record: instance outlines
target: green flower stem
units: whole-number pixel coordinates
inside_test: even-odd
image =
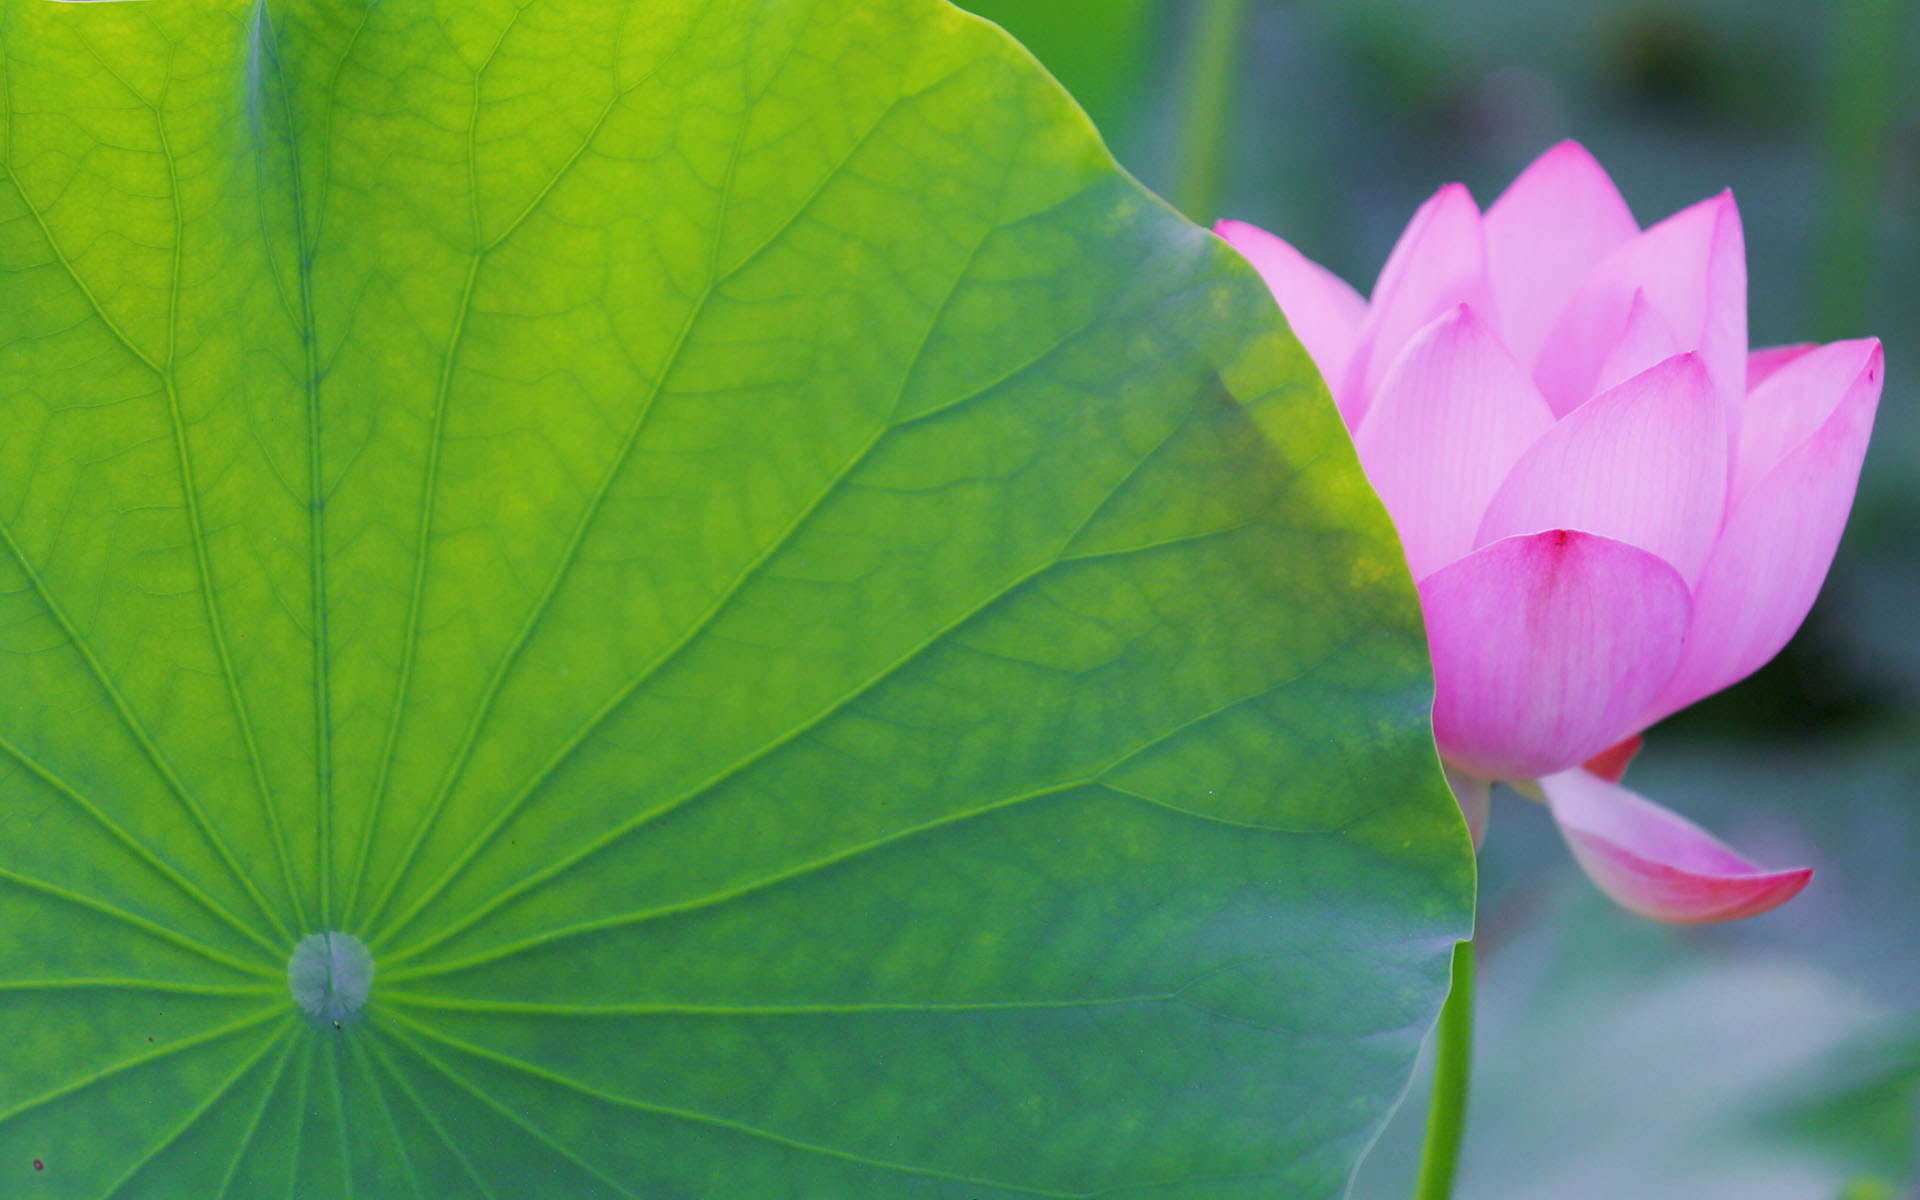
[[[1433,1096],[1420,1163],[1415,1200],[1448,1200],[1452,1193],[1466,1115],[1470,1083],[1473,1025],[1474,969],[1473,942],[1463,940],[1456,945],[1452,962],[1452,988],[1439,1019]]]
[[[1246,13],[1246,0],[1200,0],[1194,17],[1181,74],[1183,93],[1182,125],[1175,179],[1175,203],[1190,219],[1208,225],[1217,217],[1231,108],[1238,81]]]

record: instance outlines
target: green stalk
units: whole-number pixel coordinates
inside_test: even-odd
[[[1911,0],[1848,0],[1838,8],[1829,68],[1833,75],[1825,138],[1826,175],[1823,218],[1817,247],[1815,335],[1822,338],[1859,337],[1868,314],[1875,217],[1880,200],[1906,27],[1912,11]]]
[[[1467,1113],[1472,1054],[1474,978],[1473,942],[1463,940],[1456,945],[1452,962],[1452,986],[1438,1023],[1433,1097],[1420,1163],[1415,1200],[1450,1200]]]
[[[1181,136],[1178,142],[1174,202],[1192,220],[1206,225],[1217,217],[1232,107],[1237,89],[1246,14],[1246,0],[1198,0],[1180,75],[1183,91]]]

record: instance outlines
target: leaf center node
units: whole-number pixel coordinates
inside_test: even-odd
[[[288,981],[294,1000],[317,1026],[335,1026],[358,1017],[368,997],[375,967],[370,952],[358,938],[343,932],[332,931],[308,935],[297,944],[288,965]]]

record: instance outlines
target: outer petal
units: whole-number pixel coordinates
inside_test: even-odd
[[[1873,394],[1870,404],[1876,403],[1881,386],[1883,352],[1879,340],[1870,338],[1833,343],[1813,348],[1779,367],[1751,392],[1746,405],[1729,500],[1735,505],[1794,451],[1814,437],[1844,403],[1861,399],[1854,393],[1869,388]]]
[[[1325,268],[1305,257],[1286,241],[1253,225],[1224,219],[1216,224],[1215,233],[1235,248],[1258,271],[1277,300],[1290,326],[1330,387],[1340,379],[1366,314],[1366,303],[1352,287]]]
[[[1738,211],[1729,192],[1687,208],[1641,234],[1602,263],[1569,301],[1543,346],[1534,377],[1557,415],[1569,412],[1595,394],[1603,363],[1626,328],[1636,292],[1640,292],[1671,328],[1682,349],[1695,350],[1714,380],[1733,427],[1746,387],[1747,328],[1744,241]]]
[[[1702,923],[1738,919],[1768,911],[1797,895],[1811,876],[1811,868],[1764,872],[1692,823],[1627,789],[1577,769],[1540,779],[1539,784],[1570,848],[1586,873],[1601,890],[1629,910],[1660,920],[1681,923]]]
[[[1505,343],[1530,370],[1555,320],[1581,282],[1597,264],[1639,232],[1628,207],[1606,173],[1580,144],[1565,140],[1538,157],[1487,210],[1484,220],[1490,285],[1500,312]]]
[[[1783,369],[1766,384],[1749,431],[1743,434],[1742,468],[1727,522],[1695,589],[1693,625],[1681,666],[1640,724],[1650,723],[1746,676],[1770,659],[1790,639],[1810,609],[1833,558],[1852,502],[1883,382],[1885,361],[1877,341],[1826,346]],[[1837,390],[1838,401],[1810,437],[1756,479],[1749,479],[1746,463],[1763,464],[1784,427],[1793,427],[1824,406]],[[1852,377],[1833,371],[1836,363],[1853,367]],[[1774,411],[1775,404],[1795,409],[1792,415]]]
[[[1481,546],[1505,537],[1549,529],[1577,529],[1619,540],[1653,553],[1674,566],[1689,583],[1698,577],[1714,544],[1725,509],[1727,462],[1724,417],[1710,380],[1695,356],[1680,354],[1595,399],[1561,421],[1526,452],[1490,502],[1476,539]]]
[[[1421,206],[1395,245],[1373,289],[1367,316],[1341,383],[1335,385],[1335,395],[1350,428],[1356,428],[1395,358],[1417,331],[1452,306],[1468,302],[1485,317],[1496,312],[1486,282],[1485,246],[1479,211],[1464,186],[1449,183]]]
[[[1536,389],[1488,325],[1462,303],[1418,333],[1395,362],[1354,438],[1370,480],[1395,519],[1415,580],[1421,579],[1471,551],[1484,509],[1506,475],[1529,446],[1553,426],[1553,416]]]
[[[1794,360],[1815,348],[1815,343],[1796,343],[1751,351],[1748,357],[1747,380],[1750,394],[1775,372]]]
[[[1435,731],[1442,757],[1472,774],[1495,779],[1527,779],[1563,770],[1601,752],[1630,732],[1634,719],[1664,686],[1678,662],[1691,607],[1685,583],[1671,566],[1645,551],[1599,536],[1569,530],[1497,541],[1425,579],[1419,586],[1436,676]]]

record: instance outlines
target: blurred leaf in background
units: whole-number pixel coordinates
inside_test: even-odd
[[[1819,966],[1782,955],[1726,954],[1669,927],[1624,921],[1579,881],[1563,880],[1538,898],[1540,918],[1484,955],[1479,1064],[1458,1195],[1479,1200],[1576,1200],[1618,1196],[1644,1200],[1808,1200],[1837,1196],[1850,1185],[1893,1195],[1912,1170],[1913,1084],[1920,1071],[1920,1026],[1880,1011],[1857,987]],[[1395,1200],[1408,1195],[1426,1091],[1418,1076],[1405,1107],[1361,1171],[1353,1200]]]
[[[1110,141],[1129,129],[1143,95],[1146,71],[1150,63],[1148,38],[1164,5],[1159,0],[972,0],[961,5],[1010,29],[1067,88]]]
[[[1920,1079],[1920,962],[1914,950],[1915,846],[1920,844],[1920,806],[1912,802],[1920,748],[1893,737],[1860,736],[1732,752],[1724,744],[1648,747],[1629,779],[1771,863],[1809,863],[1816,873],[1806,893],[1768,917],[1726,925],[1682,928],[1651,925],[1615,911],[1561,861],[1557,835],[1546,813],[1509,795],[1498,797],[1481,862],[1481,1025],[1460,1195],[1496,1199],[1604,1196],[1825,1200],[1858,1183],[1857,1200],[1904,1195],[1917,1181],[1915,1081]],[[1425,1110],[1425,1076],[1417,1076],[1407,1101],[1362,1170],[1355,1200],[1382,1200],[1407,1194]]]

